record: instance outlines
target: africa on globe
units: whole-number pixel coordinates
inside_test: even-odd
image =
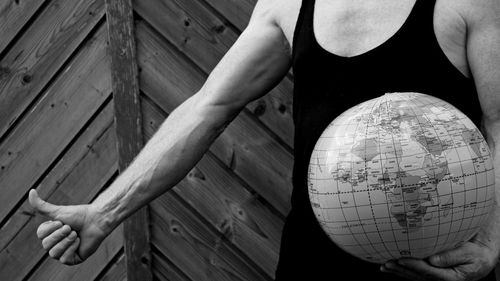
[[[419,93],[390,93],[358,105],[346,111],[329,124],[317,142],[311,156],[308,174],[308,193],[314,213],[321,227],[334,242],[345,251],[364,260],[379,263],[403,257],[423,258],[454,247],[458,244],[471,238],[486,221],[494,202],[494,175],[492,159],[488,146],[479,130],[469,118],[450,104],[432,96]]]

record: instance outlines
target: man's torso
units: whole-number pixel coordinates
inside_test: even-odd
[[[402,27],[415,4],[416,0],[316,0],[314,12],[314,33],[317,41],[325,50],[340,56],[350,57],[365,53],[381,45],[395,34]],[[467,19],[473,1],[467,0],[437,0],[434,13],[434,29],[436,37],[444,53],[454,66],[467,76],[471,76],[467,61],[466,51]],[[279,0],[277,5],[281,8],[276,9],[276,21],[292,48],[293,37],[298,16],[302,2],[301,0]]]

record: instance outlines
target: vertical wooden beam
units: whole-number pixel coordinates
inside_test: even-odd
[[[115,112],[115,119],[119,158],[119,168],[121,173],[129,165],[142,148],[141,113],[139,93],[138,71],[136,57],[133,12],[131,0],[105,0],[109,41],[109,54],[111,58],[112,83]],[[148,206],[146,206],[124,221],[124,245],[126,260],[128,281],[152,281],[149,224],[149,217]]]

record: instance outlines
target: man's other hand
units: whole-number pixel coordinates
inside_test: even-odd
[[[37,191],[33,189],[29,194],[29,202],[36,211],[51,219],[39,225],[37,231],[37,235],[41,242],[43,247],[49,254],[53,258],[58,260],[62,263],[68,265],[73,265],[81,263],[94,253],[108,233],[103,228],[98,225],[98,213],[93,209],[92,205],[82,205],[60,206],[51,204],[41,199],[38,195]]]
[[[401,277],[413,280],[428,281],[434,281],[438,280],[443,281],[467,281],[478,280],[486,276],[496,265],[497,250],[476,239],[473,239],[464,243],[453,249],[439,253],[424,260],[419,259],[406,258],[388,262],[380,267],[382,271],[395,274]]]

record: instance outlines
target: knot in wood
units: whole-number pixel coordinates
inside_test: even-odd
[[[284,104],[280,104],[278,108],[278,111],[282,114],[286,113],[287,108]]]
[[[28,74],[26,74],[22,76],[22,82],[23,84],[27,84],[31,82],[32,80],[32,76]]]
[[[188,175],[189,178],[192,178],[204,181],[206,178],[205,176],[199,169],[195,168],[191,170],[191,171]]]
[[[219,34],[225,32],[223,31],[227,28],[225,26],[221,24],[222,25],[217,25],[211,28],[215,31],[215,32]]]
[[[247,219],[246,213],[240,205],[235,203],[231,203],[230,206],[232,212],[235,217],[243,221]]]
[[[148,257],[144,256],[143,255],[140,259],[141,263],[146,265],[149,264],[149,260]]]
[[[171,220],[170,225],[170,232],[174,234],[178,235],[182,233],[182,227],[177,220]]]
[[[262,116],[265,112],[267,107],[266,102],[262,100],[259,100],[257,105],[254,109],[254,114],[258,117]]]
[[[8,76],[11,72],[10,68],[2,66],[0,66],[0,78],[1,80],[4,76]]]

